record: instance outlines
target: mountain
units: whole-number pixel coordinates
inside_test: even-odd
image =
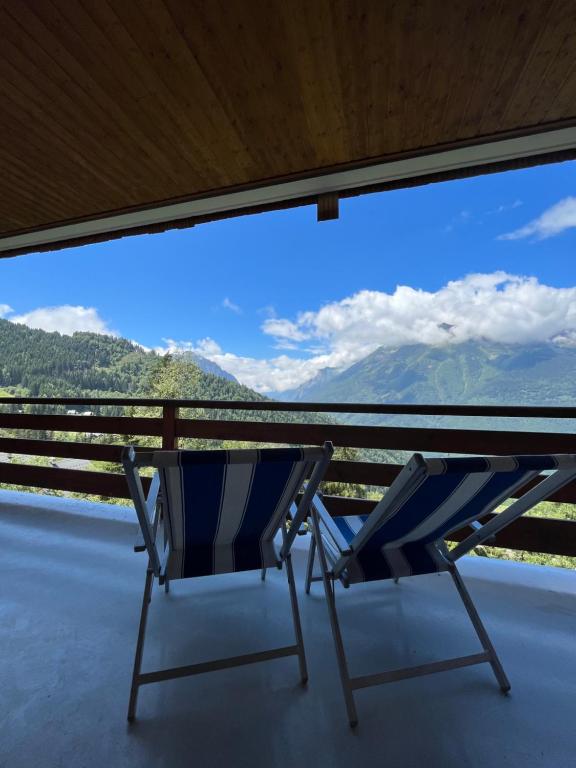
[[[196,353],[189,351],[175,353],[175,357],[193,363],[201,369],[205,373],[211,374],[239,384],[238,380],[231,374],[215,363]]]
[[[286,401],[303,402],[309,401],[309,393],[313,392],[317,389],[326,385],[338,376],[338,369],[327,367],[319,371],[314,377],[298,387],[294,389],[270,395],[277,399]]]
[[[345,371],[318,382],[314,380],[300,390],[308,401],[437,404],[555,405],[576,406],[576,348],[549,343],[529,344],[502,344],[479,341],[469,341],[464,343],[435,347],[418,344],[393,349],[381,347]]]
[[[169,361],[173,361],[170,372],[180,383],[180,390],[174,388],[174,394],[165,394],[164,397],[211,399],[264,399],[206,359],[190,354],[163,357],[122,338],[83,332],[67,335],[54,332],[50,333],[0,319],[0,388],[14,394],[25,396],[55,397],[94,396],[150,396],[159,377]]]

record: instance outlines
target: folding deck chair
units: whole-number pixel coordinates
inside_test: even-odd
[[[254,450],[172,451],[137,452],[129,447],[123,450],[122,461],[144,541],[134,549],[148,552],[148,560],[128,711],[128,721],[134,720],[139,687],[145,684],[292,655],[298,655],[301,680],[304,685],[307,680],[307,669],[291,560],[290,549],[301,523],[309,514],[311,500],[328,466],[333,450],[331,442],[321,448],[287,448]],[[141,668],[148,609],[154,577],[168,590],[170,580],[277,567],[281,568],[285,562],[296,643],[284,647],[192,665],[142,673]],[[138,470],[142,467],[154,467],[156,470],[146,499]],[[282,546],[276,546],[275,538],[281,530]],[[293,517],[290,526],[286,525],[289,514]],[[295,500],[302,490],[302,495],[296,507]]]
[[[416,453],[402,470],[380,502],[368,516],[331,518],[319,497],[315,496],[312,503],[313,537],[310,546],[306,583],[308,593],[312,581],[323,581],[344,696],[350,725],[355,726],[358,720],[354,699],[354,690],[402,679],[486,662],[490,663],[502,692],[507,693],[511,686],[456,566],[456,561],[475,547],[490,539],[514,520],[561,488],[576,477],[576,455],[449,458],[426,459]],[[350,677],[335,605],[335,583],[338,579],[345,587],[362,582],[428,574],[445,571],[451,575],[483,648],[481,653],[370,675]],[[507,508],[482,525],[478,522],[542,472],[549,473]],[[444,539],[449,533],[467,526],[473,527],[471,534],[450,551]],[[319,558],[322,577],[313,577],[316,552]]]

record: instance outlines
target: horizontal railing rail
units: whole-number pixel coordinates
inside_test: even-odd
[[[135,437],[156,439],[165,448],[177,448],[180,438],[250,442],[264,444],[322,444],[326,439],[341,447],[388,451],[499,455],[576,452],[576,439],[569,433],[388,426],[365,426],[334,423],[302,423],[232,420],[182,417],[179,411],[235,411],[303,413],[361,413],[373,415],[413,415],[565,419],[576,418],[576,408],[485,406],[434,406],[430,405],[301,403],[147,399],[128,398],[4,398],[0,399],[0,453],[16,456],[35,456],[119,464],[122,446]],[[0,462],[0,483],[121,498],[130,497],[123,474],[20,463]],[[495,546],[545,553],[576,556],[576,522],[525,516],[496,537]],[[335,459],[328,469],[326,481],[387,488],[401,470],[400,464]],[[41,406],[45,409],[73,405],[159,408],[162,416],[121,416],[36,413],[25,412],[23,406]],[[376,502],[358,498],[326,496],[326,504],[332,515],[368,514]],[[57,433],[73,434],[75,439],[41,439],[1,434],[2,429],[14,433],[23,430],[53,435]],[[555,502],[576,504],[576,483],[572,483],[550,498]],[[93,442],[90,438],[109,435],[110,443]],[[461,538],[457,531],[454,540]]]
[[[331,440],[335,446],[382,450],[398,450],[493,455],[559,453],[576,452],[576,441],[573,435],[564,433],[509,432],[481,430],[442,429],[313,424],[267,423],[263,422],[184,419],[178,419],[176,428],[178,436],[209,439],[302,444],[321,444],[326,440]]]
[[[386,415],[417,415],[489,417],[576,419],[576,407],[538,406],[513,406],[406,404],[289,402],[265,400],[261,401],[201,400],[153,398],[86,398],[0,397],[0,405],[28,405],[61,406],[77,405],[162,407],[221,410],[288,412],[340,413]]]

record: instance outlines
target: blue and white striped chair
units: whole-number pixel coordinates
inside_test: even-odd
[[[124,448],[122,461],[142,532],[143,543],[134,549],[147,551],[149,558],[133,672],[128,714],[129,722],[135,718],[139,685],[292,655],[298,655],[302,683],[307,682],[307,669],[290,553],[291,545],[302,523],[309,514],[311,501],[329,463],[333,450],[331,442],[321,448],[287,448],[254,450],[174,451],[137,452],[132,448]],[[296,638],[296,644],[260,652],[198,664],[144,673],[141,669],[147,615],[154,577],[168,590],[169,580],[253,570],[263,571],[272,565],[281,568],[285,562]],[[156,471],[146,499],[138,470],[142,467],[154,467]],[[283,541],[279,547],[275,540],[280,531]],[[286,525],[289,514],[293,517],[290,527]],[[302,495],[297,507],[295,501],[301,491]]]
[[[410,677],[486,662],[490,663],[502,691],[508,692],[510,685],[490,640],[455,564],[460,557],[491,538],[514,520],[561,488],[576,477],[576,455],[426,459],[416,453],[402,470],[380,502],[368,516],[331,518],[318,496],[312,502],[313,538],[311,542],[306,588],[309,593],[311,581],[323,580],[349,722],[353,727],[358,721],[353,693],[357,689]],[[336,580],[347,586],[361,582],[445,572],[450,574],[463,601],[483,648],[482,653],[371,675],[350,677],[336,611],[334,590]],[[547,475],[504,510],[482,525],[478,523],[543,472]],[[466,526],[472,527],[472,533],[450,551],[444,540],[451,532]],[[323,576],[314,578],[312,574],[317,552]]]

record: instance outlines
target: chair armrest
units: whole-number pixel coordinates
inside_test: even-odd
[[[134,552],[141,552],[146,551],[146,546],[140,529],[139,527],[133,547]]]
[[[524,494],[503,511],[497,514],[489,521],[477,529],[469,536],[458,544],[450,553],[450,560],[455,561],[475,547],[494,538],[503,529],[537,504],[545,500],[554,493],[576,478],[576,471],[573,467],[569,469],[558,469],[546,477]]]
[[[160,506],[158,503],[160,484],[159,475],[157,471],[153,476],[146,502],[146,511],[148,518],[152,523],[153,540],[155,543],[160,514]],[[139,552],[146,551],[146,546],[140,525],[138,531],[134,545],[134,552]]]
[[[159,582],[160,584],[164,583],[166,576],[167,567],[170,554],[170,547],[167,546],[163,551],[160,558],[160,572],[159,577],[160,581]]]
[[[154,531],[156,529],[158,522],[158,510],[159,508],[157,504],[160,486],[160,480],[158,471],[156,471],[153,476],[146,500],[146,508],[149,519],[153,520]]]
[[[332,541],[337,548],[341,555],[348,555],[353,552],[349,544],[334,522],[318,494],[315,494],[312,501],[312,506],[319,519],[319,521],[322,525]]]
[[[290,511],[291,523],[292,524],[297,514],[297,505],[293,502],[290,507]],[[302,522],[297,531],[297,536],[306,535],[307,531],[304,526],[306,521],[302,521]]]
[[[293,542],[301,525],[308,516],[311,507],[312,499],[323,478],[332,456],[333,452],[333,444],[329,441],[325,441],[322,451],[322,458],[316,462],[298,505],[296,514],[293,518],[293,524],[284,539],[279,558],[284,559],[289,552]]]
[[[483,528],[482,524],[477,521],[471,521],[468,525],[472,530],[472,531],[476,533],[480,531]],[[485,540],[488,544],[494,541],[495,539],[495,535],[492,535],[491,537]]]

